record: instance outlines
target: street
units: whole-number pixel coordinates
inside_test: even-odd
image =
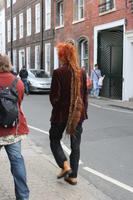
[[[109,196],[113,200],[133,200],[133,156],[133,147],[132,149],[133,139],[132,125],[133,119],[133,112],[123,112],[119,109],[114,109],[95,106],[90,102],[88,109],[88,118],[83,125],[84,130],[83,132],[81,146],[81,158],[80,163],[79,174],[94,185],[105,194]],[[22,107],[28,122],[30,129],[30,137],[36,144],[38,146],[42,147],[45,154],[53,158],[49,146],[49,142],[48,133],[50,126],[50,120],[51,106],[49,101],[49,97],[47,94],[37,95],[33,95],[25,96],[24,101]],[[69,141],[68,137],[63,137],[63,145],[65,149],[66,153],[70,153]]]

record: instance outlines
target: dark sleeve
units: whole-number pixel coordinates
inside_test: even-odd
[[[18,79],[17,88],[19,95],[19,100],[18,98],[19,106],[20,106],[22,101],[24,97],[24,85],[22,81],[20,80],[19,81]]]
[[[21,78],[22,74],[22,71],[20,70],[19,75]]]
[[[57,107],[59,105],[60,97],[60,92],[61,88],[59,79],[59,75],[57,71],[58,70],[54,70],[52,78],[51,88],[50,93],[50,101],[53,107]]]
[[[87,110],[88,108],[88,95],[87,82],[86,72],[82,70],[83,80],[83,101],[85,110],[86,118],[88,118]]]

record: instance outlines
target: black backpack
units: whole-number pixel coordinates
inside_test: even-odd
[[[12,83],[12,84],[5,88],[1,86],[0,87],[0,126],[5,127],[3,128],[8,128],[13,127],[17,125],[19,121],[19,116],[18,99],[18,93],[16,89],[17,81],[19,80],[15,79]]]

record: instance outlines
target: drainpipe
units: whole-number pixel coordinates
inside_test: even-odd
[[[11,25],[11,62],[13,65],[13,19],[12,6],[12,0],[10,2],[10,11]]]
[[[41,31],[40,36],[41,40],[40,49],[41,52],[39,53],[41,54],[40,57],[40,64],[41,66],[39,67],[43,68],[44,67],[43,64],[43,8],[44,10],[43,6],[44,8],[43,4],[43,0],[41,0],[40,4],[41,2]]]

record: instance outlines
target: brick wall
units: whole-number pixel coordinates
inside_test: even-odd
[[[68,39],[72,39],[77,42],[84,35],[87,39],[88,37],[89,51],[89,67],[93,66],[94,54],[94,46],[93,48],[94,40],[94,27],[98,25],[105,24],[111,22],[117,21],[121,19],[127,19],[126,30],[133,30],[133,14],[131,11],[131,6],[128,0],[126,5],[126,1],[122,0],[115,0],[115,8],[111,11],[107,13],[99,14],[99,8],[100,0],[84,0],[84,9],[85,7],[84,14],[84,20],[78,23],[73,23],[73,1],[64,0],[64,27],[55,30],[55,46],[59,41],[64,41]],[[56,19],[56,0],[54,3],[55,14],[54,18]],[[55,22],[55,27],[56,25],[56,20],[54,20]]]
[[[17,38],[14,42],[13,40],[13,49],[16,49],[17,51],[17,67],[19,64],[19,49],[23,48],[25,51],[25,55],[26,53],[26,47],[31,47],[31,68],[34,68],[35,64],[35,47],[36,45],[40,45],[41,47],[41,43],[42,41],[42,45],[45,46],[45,42],[50,42],[52,45],[53,46],[54,33],[53,28],[53,20],[51,21],[52,25],[50,30],[45,31],[45,0],[43,0],[43,28],[41,25],[41,30],[43,30],[43,33],[39,32],[40,33],[35,33],[35,5],[39,3],[40,3],[40,10],[41,8],[41,0],[20,0],[22,1],[16,0],[16,2],[14,5],[13,3],[12,12],[13,17],[16,16],[17,24]],[[28,36],[27,38],[26,21],[26,13],[28,8],[31,8],[32,17],[32,21],[31,36]],[[20,39],[19,38],[19,14],[22,13],[23,13],[24,31],[24,37]],[[7,8],[9,9],[6,8],[6,37],[7,35],[7,20],[10,19],[11,7]],[[6,52],[10,51],[11,49],[11,45],[10,41],[8,44],[7,40],[7,36],[6,39]],[[44,68],[45,58],[44,59],[45,51],[44,53],[45,48],[43,46],[43,56],[42,60],[43,62],[41,67]],[[52,49],[51,56],[52,57],[53,55],[53,51]],[[52,60],[51,64],[53,67],[53,60],[51,59]],[[42,35],[40,34],[43,34],[43,42],[42,39]],[[26,54],[25,56],[25,63],[26,61]],[[53,16],[52,19],[54,19]]]

